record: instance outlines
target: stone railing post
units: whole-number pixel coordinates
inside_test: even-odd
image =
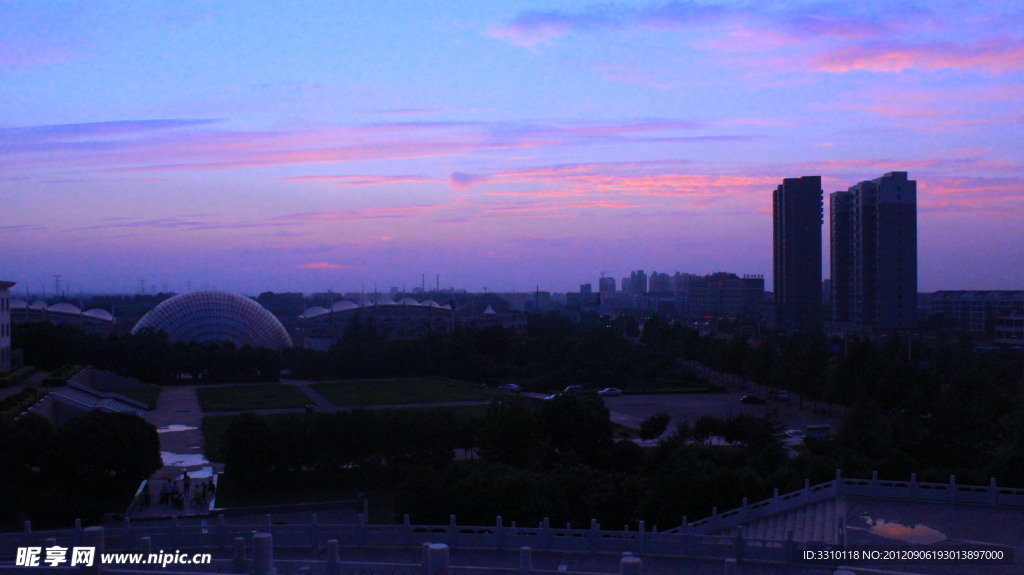
[[[144,536],[140,538],[140,542],[142,554],[146,557],[152,554],[152,538],[149,536]]]
[[[80,545],[82,541],[83,532],[81,519],[76,518],[74,521],[73,534],[72,540],[74,546]]]
[[[504,550],[504,542],[505,536],[503,524],[503,520],[502,516],[496,516],[495,533],[495,540],[494,544],[496,549],[500,550]]]
[[[31,541],[32,527],[31,521],[27,520],[23,522],[23,539],[24,545],[28,545]]]
[[[995,477],[990,478],[989,489],[989,504],[993,506],[997,505],[998,501],[998,494],[997,481]]]
[[[600,534],[598,524],[595,518],[592,518],[590,524],[590,551],[595,554],[598,550]]]
[[[796,547],[794,539],[794,530],[791,529],[786,531],[786,539],[783,544],[783,551],[786,563],[792,563],[796,561]]]
[[[277,573],[274,563],[273,544],[273,537],[271,533],[257,533],[253,535],[253,568],[252,575],[276,575]]]
[[[741,507],[741,516],[743,519],[745,521],[749,519],[750,509],[749,511],[748,498],[743,496]]]
[[[949,484],[949,502],[956,502],[958,496],[957,489],[956,477],[954,473],[954,475],[950,475]]]
[[[733,541],[733,549],[734,555],[738,560],[742,560],[745,555],[744,553],[746,545],[743,526],[741,525],[736,527],[735,535]]]
[[[712,530],[716,532],[719,527],[719,520],[717,506],[713,506],[711,520]]]
[[[122,543],[125,550],[132,550],[132,534],[131,519],[129,516],[125,516],[123,520],[123,536],[122,534],[123,541]]]
[[[264,517],[264,523],[263,528],[264,532],[269,533],[267,534],[272,534],[272,525],[273,527],[272,515],[268,513]]]
[[[637,546],[637,553],[644,553],[645,551],[646,536],[645,521],[641,519],[638,523]]]
[[[98,575],[106,571],[105,567],[101,562],[101,558],[105,551],[105,532],[103,526],[93,526],[83,529],[83,542],[84,546],[94,548],[93,564],[89,566],[83,566],[83,571],[91,575]]]
[[[915,501],[918,497],[918,486],[917,477],[916,473],[911,473],[910,484],[911,496],[909,497]]]
[[[233,573],[245,573],[246,569],[246,548],[245,539],[242,537],[237,537],[234,539],[233,558],[233,562],[232,567]]]
[[[870,485],[870,496],[873,498],[877,498],[878,494],[878,471],[872,471]]]
[[[448,533],[448,547],[455,548],[456,546],[458,530],[457,523],[457,519],[454,514],[450,516],[449,520]]]
[[[411,545],[412,539],[413,530],[412,528],[409,514],[404,514],[403,516],[402,531],[403,535],[404,543],[407,546]]]
[[[226,547],[228,544],[228,536],[229,536],[224,514],[219,514],[217,520],[216,533],[218,547]]]
[[[619,570],[620,575],[642,575],[642,560],[638,557],[630,555],[625,555],[620,559]]]
[[[551,534],[549,522],[549,518],[544,517],[541,523],[543,546],[544,550],[551,550]]]
[[[335,539],[327,540],[327,556],[325,568],[326,570],[326,575],[338,575],[340,571],[339,550],[339,542]]]
[[[440,543],[435,544],[430,544],[427,549],[428,553],[427,562],[427,575],[448,575],[450,571],[449,566],[450,558],[448,545]]]
[[[532,564],[532,552],[531,548],[527,546],[520,547],[519,560],[519,575],[531,575],[533,569]]]

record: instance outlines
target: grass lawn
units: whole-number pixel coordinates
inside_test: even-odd
[[[139,384],[141,385],[108,390],[143,403],[148,405],[151,410],[156,408],[157,403],[161,390],[160,386],[151,384]]]
[[[337,406],[360,406],[462,401],[489,401],[498,393],[494,390],[478,385],[450,380],[430,378],[417,378],[413,379],[389,379],[336,381],[313,384],[313,389]]]
[[[241,411],[261,409],[290,408],[299,408],[315,402],[295,386],[285,384],[267,383],[265,384],[211,386],[197,388],[197,396],[203,412],[226,411]]]

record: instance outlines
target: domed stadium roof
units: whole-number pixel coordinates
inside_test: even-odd
[[[328,310],[320,306],[312,306],[303,311],[305,312],[298,317],[304,319],[309,319],[328,313]]]
[[[114,323],[115,319],[109,311],[99,308],[92,308],[82,313],[83,316],[102,321]]]
[[[55,313],[71,315],[81,315],[81,310],[76,306],[66,302],[62,302],[47,307],[46,310],[51,313]]]
[[[240,346],[262,347],[272,349],[291,347],[292,343],[284,327],[272,314],[255,301],[237,294],[207,291],[181,294],[164,301],[144,315],[132,330],[133,335],[147,329],[166,332],[171,341],[200,342],[230,341]]]
[[[341,300],[334,303],[331,307],[331,312],[345,311],[358,308],[359,306],[352,302],[345,300]]]

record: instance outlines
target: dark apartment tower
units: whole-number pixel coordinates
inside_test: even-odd
[[[799,178],[786,178],[773,194],[774,240],[774,292],[777,322],[780,327],[790,329],[797,328],[815,330],[820,329],[822,316],[821,301],[822,259],[821,229],[823,222],[823,195],[820,176],[806,176]]]
[[[830,195],[832,305],[833,322],[867,330],[903,330],[916,328],[917,271],[916,181],[909,180],[906,172],[891,172],[878,179],[858,183],[845,192],[835,192]]]
[[[632,286],[631,292],[635,294],[644,294],[648,292],[648,278],[646,273],[642,270],[638,270],[631,273],[630,281]]]

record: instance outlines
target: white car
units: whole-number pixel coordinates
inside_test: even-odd
[[[600,396],[619,396],[623,393],[621,389],[615,388],[606,388],[596,392]]]

